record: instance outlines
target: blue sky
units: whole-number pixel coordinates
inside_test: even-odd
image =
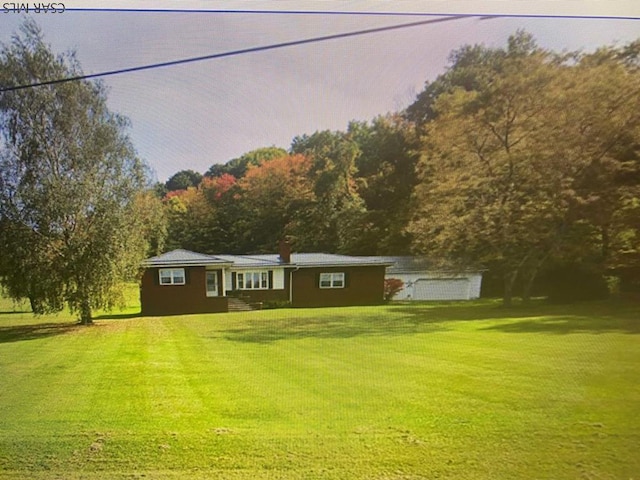
[[[532,32],[540,46],[555,50],[592,50],[600,45],[623,44],[640,37],[640,20],[629,18],[578,18],[515,16],[503,16],[489,20],[474,18],[250,54],[105,78],[111,109],[131,118],[130,134],[139,153],[162,181],[183,168],[204,172],[214,163],[223,163],[252,149],[273,145],[287,148],[294,136],[325,129],[343,130],[350,120],[364,120],[408,106],[424,85],[446,69],[448,53],[462,45],[479,43],[501,47],[518,28]],[[419,20],[425,17],[355,14],[313,14],[226,12],[168,12],[72,11],[67,1],[68,10],[62,14],[32,14],[44,30],[45,38],[56,51],[75,50],[86,74],[214,53]],[[0,13],[0,42],[7,42],[19,24],[23,15]],[[417,11],[416,4],[404,1],[395,13]],[[266,3],[251,2],[251,10],[260,10]],[[477,1],[477,12],[485,12],[479,6],[492,3]],[[424,13],[429,1],[419,4]]]

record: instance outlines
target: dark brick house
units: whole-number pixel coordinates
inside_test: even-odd
[[[245,303],[287,302],[294,307],[310,307],[376,305],[383,302],[385,270],[390,264],[388,260],[374,257],[359,257],[318,253],[291,253],[287,243],[281,245],[279,254],[257,255],[209,255],[183,250],[176,250],[145,260],[141,287],[141,302],[143,315],[162,315],[222,312],[229,311],[230,299],[241,298]]]

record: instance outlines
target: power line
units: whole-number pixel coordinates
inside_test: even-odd
[[[467,14],[463,16],[451,16],[408,23],[399,24],[388,26],[310,38],[262,46],[253,47],[208,55],[170,61],[97,73],[70,77],[14,86],[0,88],[0,93],[20,90],[81,80],[110,76],[172,66],[221,58],[282,48],[320,42],[363,35],[401,29],[468,18]],[[479,19],[492,18],[490,17],[482,17]]]

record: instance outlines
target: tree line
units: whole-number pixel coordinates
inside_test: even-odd
[[[319,251],[359,255],[408,254],[411,247],[409,235],[404,231],[410,212],[409,205],[416,180],[417,144],[413,126],[399,115],[388,115],[369,122],[350,122],[347,131],[321,131],[295,137],[289,150],[273,147],[258,149],[222,165],[215,165],[200,179],[195,172],[183,171],[176,174],[159,190],[162,194],[168,221],[167,248],[183,248],[208,253],[258,253],[273,252],[279,240],[286,237],[297,251]]]
[[[406,110],[365,121],[352,121],[345,131],[320,131],[295,137],[288,150],[273,147],[252,151],[223,165],[213,165],[203,177],[191,171],[178,172],[164,186],[164,200],[168,221],[168,245],[208,252],[272,252],[280,238],[288,237],[298,251],[324,251],[358,255],[391,255],[424,254],[450,268],[485,267],[508,304],[516,289],[527,301],[542,273],[550,278],[546,293],[571,295],[571,282],[576,283],[572,294],[601,295],[606,288],[604,274],[621,276],[627,285],[637,281],[639,268],[640,166],[638,159],[640,112],[639,41],[620,47],[603,47],[592,53],[573,52],[560,54],[538,47],[530,34],[520,31],[510,37],[506,47],[465,46],[451,53],[449,67],[423,90]]]
[[[66,303],[88,324],[94,309],[112,307],[117,300],[117,286],[123,278],[135,279],[143,257],[178,247],[205,253],[273,253],[279,240],[287,237],[297,251],[319,251],[357,255],[424,255],[448,268],[483,267],[508,305],[516,293],[528,299],[536,289],[536,280],[546,275],[557,283],[546,291],[554,294],[586,277],[602,284],[606,275],[615,275],[630,286],[640,275],[640,160],[639,64],[640,40],[623,46],[607,46],[590,53],[575,52],[559,54],[539,47],[529,33],[518,31],[502,49],[476,45],[453,50],[445,72],[429,83],[407,109],[365,121],[351,121],[345,131],[320,131],[295,137],[288,149],[265,146],[226,163],[213,165],[204,175],[187,169],[176,173],[164,184],[150,185],[148,169],[137,156],[127,134],[127,120],[107,109],[106,90],[100,82],[79,81],[0,93],[0,248],[0,280],[13,298],[29,298],[35,313],[61,310]],[[15,85],[79,74],[81,69],[73,54],[54,56],[34,22],[28,20],[0,54],[1,85]]]

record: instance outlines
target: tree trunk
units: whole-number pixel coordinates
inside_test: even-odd
[[[517,269],[506,273],[504,278],[505,284],[504,282],[503,305],[509,307],[512,305],[513,289],[517,275]]]
[[[601,229],[601,235],[602,239],[601,252],[603,263],[608,259],[609,253],[610,243],[609,230],[607,226],[603,226]]]
[[[92,312],[88,298],[83,298],[81,302],[80,311],[80,322],[84,325],[89,325],[93,323],[92,316]]]
[[[38,299],[37,299],[33,296],[30,295],[28,298],[29,298],[31,309],[34,314],[38,314],[42,313],[41,305]]]
[[[535,279],[537,275],[538,267],[536,267],[528,271],[524,279],[523,285],[522,298],[523,304],[528,305],[531,299],[531,292],[533,285]]]
[[[522,299],[524,304],[529,304],[531,297],[531,292],[533,285],[541,266],[545,263],[550,254],[547,253],[540,257],[534,262],[533,266],[525,271],[526,275],[524,279],[523,286]]]

